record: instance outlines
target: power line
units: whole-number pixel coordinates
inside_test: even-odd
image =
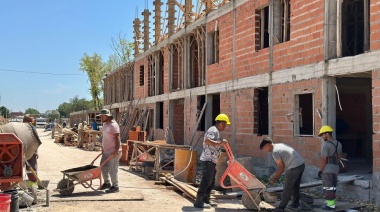
[[[1,69],[0,67],[0,71],[12,72],[23,73],[35,74],[48,75],[68,75],[66,76],[73,75],[83,75],[81,74],[73,74],[57,73],[42,72],[38,72],[24,71],[13,70],[7,69]]]

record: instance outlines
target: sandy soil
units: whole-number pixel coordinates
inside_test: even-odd
[[[73,147],[62,146],[54,142],[50,135],[50,132],[45,132],[41,129],[37,129],[42,143],[39,149],[39,153],[38,166],[39,166],[38,175],[41,180],[50,180],[48,188],[50,191],[50,205],[46,206],[45,196],[46,196],[45,190],[39,190],[39,203],[31,208],[34,211],[73,211],[77,212],[84,211],[170,211],[193,211],[192,202],[171,190],[167,190],[165,186],[161,185],[155,185],[153,181],[148,181],[132,172],[129,172],[127,166],[119,166],[119,180],[120,192],[115,194],[106,194],[101,191],[93,191],[89,188],[84,188],[81,184],[76,185],[73,193],[68,200],[60,197],[58,192],[52,191],[57,187],[57,183],[63,178],[62,170],[74,168],[90,164],[91,162],[100,152],[94,152],[86,151]],[[144,201],[129,201],[130,198],[144,197]],[[99,187],[99,179],[93,182],[95,188]],[[99,166],[99,159],[94,163]],[[27,209],[23,209],[19,211],[27,211]],[[111,201],[116,199],[120,201]]]

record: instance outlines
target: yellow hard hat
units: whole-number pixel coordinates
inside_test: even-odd
[[[321,134],[326,133],[333,132],[333,130],[330,126],[326,125],[325,125],[323,126],[322,126],[319,132],[319,136],[321,136]]]
[[[228,124],[230,124],[230,122],[228,116],[225,114],[219,114],[215,119],[215,121],[224,121]]]

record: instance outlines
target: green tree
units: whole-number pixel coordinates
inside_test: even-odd
[[[102,60],[101,56],[99,54],[95,53],[91,56],[90,56],[85,53],[83,57],[81,59],[80,66],[80,70],[87,73],[90,83],[90,94],[91,92],[93,106],[95,110],[99,110],[101,107],[100,97],[102,92],[102,78],[106,72],[106,65]]]
[[[89,101],[84,98],[82,98],[80,99],[77,95],[69,100],[69,102],[65,102],[59,105],[57,110],[60,114],[61,117],[69,117],[70,113],[78,111],[94,109],[92,103],[92,101]]]
[[[40,115],[40,113],[37,109],[29,108],[27,110],[26,108],[25,114],[33,114]]]
[[[56,110],[49,110],[45,112],[47,120],[49,123],[55,121],[55,120],[60,118],[60,113]]]
[[[8,110],[5,106],[1,106],[0,109],[0,115],[1,115],[6,118],[10,117],[10,113],[9,108]]]
[[[67,117],[65,118],[69,117],[69,115],[72,111],[73,113],[72,109],[72,105],[69,103],[65,102],[61,104],[58,107],[58,111],[61,115],[63,117]]]

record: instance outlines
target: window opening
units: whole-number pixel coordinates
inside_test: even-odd
[[[294,134],[297,136],[310,136],[314,135],[314,128],[313,107],[313,94],[309,93],[310,94],[300,94],[295,96],[295,101],[294,122]]]
[[[264,87],[262,88],[258,88],[254,90],[254,100],[253,102],[254,106],[254,134],[263,135],[268,135],[269,114],[268,93],[268,87]]]

